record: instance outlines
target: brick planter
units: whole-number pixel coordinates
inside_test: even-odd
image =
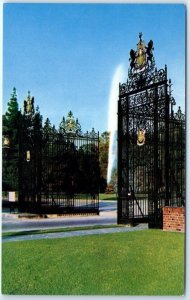
[[[166,231],[171,231],[184,232],[185,230],[185,208],[183,207],[163,207],[163,230]]]

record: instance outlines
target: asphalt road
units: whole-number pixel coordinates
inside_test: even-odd
[[[45,219],[36,219],[18,218],[18,215],[13,213],[10,214],[8,211],[3,211],[2,216],[2,232],[14,231],[18,231],[35,230],[42,229],[72,227],[80,226],[101,225],[115,225],[117,222],[117,201],[100,201],[100,213],[98,217],[98,215],[80,216],[73,216],[53,217]]]

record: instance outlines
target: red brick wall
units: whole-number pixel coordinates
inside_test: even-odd
[[[163,230],[168,231],[173,231],[184,232],[185,230],[185,208],[183,207],[164,207],[163,210]]]

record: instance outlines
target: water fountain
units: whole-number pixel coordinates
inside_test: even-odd
[[[124,69],[124,65],[120,64],[116,69],[114,73],[111,85],[110,93],[109,98],[108,119],[108,132],[110,133],[109,146],[108,162],[107,177],[107,183],[110,183],[113,169],[116,167],[117,157],[117,106],[119,91],[119,82],[122,82],[126,73]]]

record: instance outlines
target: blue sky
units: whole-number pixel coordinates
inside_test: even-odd
[[[125,71],[123,77],[126,81],[129,64],[129,53],[131,48],[136,49],[139,32],[143,32],[143,38],[147,44],[151,38],[154,42],[154,54],[157,67],[162,69],[166,63],[168,67],[168,76],[173,82],[173,94],[178,105],[185,109],[185,6],[180,4],[52,4],[20,4],[4,4],[3,75],[3,111],[5,111],[13,87],[17,87],[18,101],[21,108],[28,90],[32,91],[31,95],[35,97],[35,104],[39,105],[40,111],[45,119],[49,117],[52,124],[58,126],[62,118],[71,110],[78,119],[84,131],[89,130],[93,127],[100,133],[107,130],[109,97],[113,78],[118,66],[122,65]]]

